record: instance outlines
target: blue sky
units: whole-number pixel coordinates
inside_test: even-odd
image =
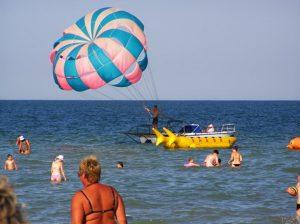
[[[5,0],[0,2],[1,38],[2,50],[0,57],[1,70],[0,99],[136,99],[146,98],[155,99],[155,88],[160,99],[221,100],[299,100],[300,94],[300,62],[300,0],[250,0],[164,1],[157,0],[147,1],[136,0],[104,1],[81,1],[77,0],[61,1],[13,1]],[[52,77],[52,68],[49,59],[49,54],[55,40],[59,38],[64,29],[89,12],[107,6],[117,7],[134,14],[144,23],[149,47],[148,51],[150,68],[145,72],[142,82],[128,90],[116,90],[112,87],[105,87],[97,91],[89,91],[82,93],[62,91],[55,84]],[[151,81],[152,76],[155,81],[155,87]]]

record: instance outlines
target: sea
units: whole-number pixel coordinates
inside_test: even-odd
[[[18,171],[6,172],[1,164],[0,174],[7,176],[13,185],[19,201],[23,206],[29,222],[42,224],[53,223],[70,223],[70,202],[73,194],[83,188],[77,176],[78,165],[81,159],[88,155],[96,155],[100,160],[102,169],[101,182],[115,187],[122,196],[124,200],[128,222],[133,224],[204,223],[294,223],[296,199],[284,192],[288,186],[295,185],[297,176],[300,172],[300,151],[288,151],[286,146],[291,138],[300,134],[300,101],[147,101],[30,101],[0,101],[0,163],[4,164],[7,154],[13,154],[19,167]],[[151,119],[144,109],[144,105],[151,107],[156,103],[164,119],[169,118],[182,120],[188,123],[198,123],[202,128],[211,123],[219,127],[225,123],[235,124],[238,139],[237,144],[244,160],[241,168],[231,168],[226,164],[230,156],[231,149],[219,149],[223,165],[218,168],[184,168],[183,165],[190,156],[197,162],[202,162],[212,150],[176,150],[170,151],[152,144],[138,144],[122,133],[137,125],[151,123]],[[51,163],[58,154],[64,155],[67,181],[56,185],[50,183],[50,171]],[[21,134],[30,140],[32,145],[32,154],[26,156],[17,154],[16,138]],[[124,169],[116,169],[117,161],[124,161]]]

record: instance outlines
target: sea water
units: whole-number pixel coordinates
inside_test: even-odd
[[[300,101],[170,101],[148,102],[148,107],[157,104],[163,115],[206,126],[211,123],[217,125],[224,123],[232,123],[236,125],[238,136],[238,145],[244,158],[242,167],[235,169],[225,166],[218,168],[195,168],[189,169],[182,167],[188,157],[193,157],[198,162],[202,162],[212,150],[169,151],[151,144],[137,144],[121,133],[138,124],[149,123],[149,115],[143,110],[143,102],[125,101],[0,101],[0,163],[4,163],[7,153],[13,154],[19,167],[18,171],[8,172],[1,169],[0,173],[8,176],[15,188],[19,201],[24,204],[30,223],[70,223],[70,202],[72,195],[82,187],[77,175],[78,163],[85,156],[92,154],[99,156],[102,168],[101,182],[114,186],[120,193],[124,200],[129,223],[283,223],[293,217],[295,213],[296,200],[285,193],[285,187],[295,184],[296,177],[300,172],[299,165],[300,152],[288,151],[286,147],[291,137],[300,134]],[[50,164],[58,153],[65,156],[65,168],[68,181],[58,185],[50,184]],[[32,154],[25,156],[17,154],[16,137],[21,134],[30,139],[32,146]],[[223,164],[227,163],[231,150],[219,150]],[[115,168],[117,161],[124,161],[125,169]]]

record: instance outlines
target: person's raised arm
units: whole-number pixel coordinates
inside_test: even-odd
[[[31,145],[29,140],[26,140],[26,145],[27,143],[29,153],[31,153]]]
[[[118,224],[127,224],[127,220],[126,215],[124,203],[122,198],[118,193],[116,190],[114,190],[116,194],[117,200],[116,217],[116,218],[118,222]]]
[[[82,224],[84,221],[84,211],[83,204],[82,204],[80,192],[77,192],[73,197],[71,203],[71,224]]]
[[[63,162],[61,162],[60,167],[61,172],[63,177],[65,181],[67,180],[65,174],[64,167],[63,166]]]

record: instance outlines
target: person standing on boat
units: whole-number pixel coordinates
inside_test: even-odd
[[[242,156],[238,151],[238,146],[234,146],[232,149],[231,157],[229,161],[228,160],[228,164],[232,166],[233,167],[237,167],[241,166],[242,160]]]
[[[156,106],[155,104],[152,110],[146,107],[145,108],[146,111],[151,114],[153,121],[152,119],[152,124],[153,128],[156,128],[157,130],[158,126],[158,122],[159,112],[157,104]]]

